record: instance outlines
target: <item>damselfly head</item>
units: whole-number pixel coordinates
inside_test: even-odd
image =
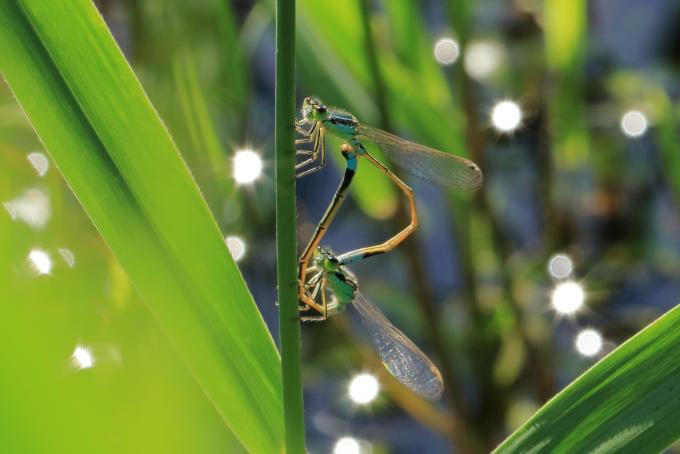
[[[303,102],[301,113],[304,118],[309,120],[318,121],[324,119],[327,112],[327,108],[318,98],[312,97],[306,97]]]
[[[336,271],[339,267],[339,261],[334,253],[330,247],[324,246],[320,246],[316,248],[315,264],[324,270],[330,272]]]

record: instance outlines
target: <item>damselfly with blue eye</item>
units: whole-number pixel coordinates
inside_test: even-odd
[[[346,161],[344,176],[332,200],[299,260],[298,281],[298,292],[302,310],[315,309],[323,318],[328,315],[321,306],[317,304],[305,288],[306,275],[309,262],[345,197],[357,169],[358,158],[364,157],[395,183],[406,196],[409,204],[410,222],[405,228],[383,243],[359,249],[350,253],[352,260],[389,252],[406,239],[419,225],[412,189],[384,165],[371,155],[363,145],[364,141],[371,142],[381,149],[390,160],[412,175],[436,185],[462,190],[474,190],[482,184],[482,173],[478,166],[469,160],[411,142],[381,130],[362,125],[352,114],[343,110],[325,106],[318,98],[306,97],[301,110],[302,118],[296,122],[296,129],[302,136],[295,144],[311,144],[311,150],[297,150],[296,154],[304,159],[296,167],[298,178],[323,169],[326,161],[325,135],[330,133],[343,140],[341,152]]]
[[[438,369],[420,349],[387,319],[378,307],[361,295],[356,276],[345,266],[352,257],[347,254],[336,256],[329,248],[317,247],[315,251],[312,265],[308,268],[309,278],[305,286],[308,293],[323,309],[327,317],[342,312],[349,304],[356,309],[375,349],[388,371],[399,381],[417,394],[432,400],[439,399],[444,387],[442,377]],[[319,320],[326,317],[303,317],[303,319]]]

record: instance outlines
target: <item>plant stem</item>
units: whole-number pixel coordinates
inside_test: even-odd
[[[276,83],[275,92],[276,206],[277,268],[280,344],[282,371],[283,412],[285,436],[285,452],[289,454],[301,454],[305,452],[304,419],[301,372],[301,341],[297,294],[297,272],[295,164],[294,129],[295,107],[295,0],[276,0]]]

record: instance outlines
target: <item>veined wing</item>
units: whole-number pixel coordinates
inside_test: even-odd
[[[428,399],[434,400],[440,397],[444,388],[442,376],[436,367],[420,349],[388,320],[378,308],[357,292],[353,305],[361,316],[361,320],[370,335],[371,341],[389,372],[403,384],[416,393]]]
[[[436,185],[463,190],[475,190],[481,185],[483,178],[480,168],[472,161],[409,141],[384,131],[375,128],[359,125],[357,131],[360,139],[365,138],[375,144],[396,164],[412,175]]]

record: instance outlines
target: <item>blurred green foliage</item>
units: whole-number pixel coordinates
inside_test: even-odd
[[[0,370],[0,383],[4,396],[0,419],[0,451],[33,453],[42,452],[241,452],[240,445],[225,427],[222,421],[141,300],[125,273],[109,251],[52,163],[45,177],[39,179],[26,158],[26,150],[41,150],[42,146],[7,89],[3,87],[0,157],[0,200],[10,201],[20,197],[28,187],[42,191],[49,197],[52,216],[47,227],[36,231],[25,223],[15,222],[3,211],[0,221],[0,284],[3,315],[0,319],[0,358],[5,366]],[[53,267],[51,275],[38,275],[26,257],[33,248],[45,250],[51,257]],[[78,344],[90,347],[95,363],[92,369],[77,370],[70,358]],[[69,249],[75,256],[75,266],[71,269],[59,253],[59,249]]]

